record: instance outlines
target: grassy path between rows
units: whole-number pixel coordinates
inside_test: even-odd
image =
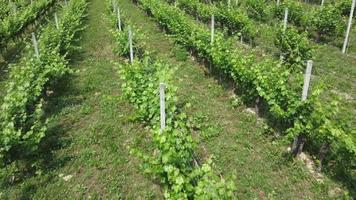
[[[37,163],[41,170],[31,173],[19,180],[11,181],[5,172],[0,172],[0,199],[162,199],[161,187],[150,177],[145,176],[139,169],[140,161],[129,153],[128,146],[137,146],[144,150],[151,151],[152,149],[148,132],[140,125],[131,121],[130,117],[134,112],[129,104],[121,99],[120,82],[117,70],[110,61],[118,59],[112,53],[113,42],[104,14],[107,5],[102,0],[92,0],[89,6],[88,18],[86,22],[88,26],[81,41],[82,51],[73,58],[72,67],[77,73],[60,82],[48,104],[48,114],[51,119],[48,136],[42,146],[43,151]],[[122,11],[131,19],[134,24],[142,29],[147,37],[146,46],[159,58],[178,68],[174,81],[178,88],[179,99],[183,102],[189,102],[193,105],[186,113],[201,121],[205,134],[200,136],[201,141],[198,153],[201,159],[213,154],[217,170],[225,177],[236,176],[236,196],[240,199],[334,199],[340,193],[336,192],[330,196],[330,191],[339,191],[334,189],[341,186],[326,178],[323,183],[318,183],[299,161],[290,160],[284,156],[285,147],[268,139],[264,133],[263,121],[247,111],[243,105],[233,106],[231,102],[232,92],[213,77],[209,76],[207,71],[183,49],[173,43],[172,39],[163,33],[149,17],[129,0],[118,0]]]

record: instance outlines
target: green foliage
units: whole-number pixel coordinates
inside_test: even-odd
[[[197,130],[199,131],[200,135],[203,139],[209,139],[218,135],[222,132],[222,128],[221,125],[217,124],[209,123],[209,117],[203,113],[197,113],[192,117],[188,119],[187,125],[190,129]]]
[[[216,6],[213,5],[209,6],[203,3],[199,2],[199,0],[181,0],[183,1],[178,1],[178,7],[184,10],[190,14],[194,16],[195,16],[199,17],[197,18],[205,22],[210,22],[211,20],[211,16],[214,15],[216,16],[218,14],[219,10]]]
[[[215,6],[211,4],[209,5],[199,2],[199,0],[183,0],[179,2],[178,6],[190,14],[196,16],[200,19],[205,22],[210,23],[212,14],[213,16],[214,14],[216,22],[218,22],[223,26],[227,28],[230,34],[235,34],[240,35],[242,34],[244,38],[250,39],[254,39],[257,33],[257,31],[252,22],[244,12],[240,10],[230,9],[226,9],[226,5]]]
[[[352,0],[339,0],[331,3],[340,11],[343,16],[345,16],[349,17],[351,9],[352,4]],[[354,15],[354,18],[356,18],[356,15]]]
[[[296,71],[302,72],[305,67],[306,61],[312,59],[313,52],[308,40],[306,34],[299,34],[297,30],[292,27],[288,27],[285,31],[281,28],[277,33],[277,35],[275,43],[277,47],[279,47],[282,53],[283,61],[285,64],[289,66],[291,70]]]
[[[245,38],[253,40],[257,34],[257,30],[253,24],[253,23],[248,17],[242,10],[231,9],[227,9],[222,7],[221,6],[219,10],[218,21],[228,28],[229,32],[233,34],[240,34]]]
[[[310,97],[312,100],[304,104],[307,109],[301,112],[295,123],[294,127],[286,130],[290,137],[295,136],[297,133],[306,135],[310,139],[309,143],[313,146],[319,147],[323,144],[330,144],[332,147],[329,157],[329,159],[335,160],[340,164],[336,167],[341,168],[351,174],[351,171],[355,164],[356,147],[351,134],[347,134],[342,130],[343,122],[337,121],[333,118],[338,114],[339,110],[338,101],[336,100],[329,104],[322,103],[317,97],[320,93],[320,89],[315,89]]]
[[[303,26],[303,17],[306,14],[301,4],[297,2],[293,1],[284,1],[281,5],[277,6],[277,5],[274,7],[273,12],[274,17],[280,19],[278,20],[283,20],[284,18],[285,13],[285,9],[288,8],[288,22],[290,22],[297,26]]]
[[[72,50],[72,44],[75,38],[75,34],[79,31],[84,14],[87,5],[85,0],[72,0],[64,11],[59,31],[54,25],[50,25],[44,30],[39,39],[39,48],[40,54],[39,58],[34,58],[34,51],[28,51],[28,53],[20,63],[12,67],[9,80],[7,84],[8,89],[1,108],[0,119],[1,119],[0,128],[1,132],[0,141],[0,157],[3,162],[9,163],[14,160],[23,158],[32,153],[37,149],[39,143],[46,133],[46,121],[43,116],[43,100],[48,86],[71,71],[67,66],[67,62],[65,59],[66,54]]]
[[[244,2],[246,9],[247,13],[249,17],[259,21],[267,21],[269,18],[267,7],[265,6],[266,2],[265,0],[247,0]]]
[[[0,21],[0,46],[2,46],[6,44],[10,39],[14,37],[18,34],[23,31],[24,28],[28,25],[33,22],[47,10],[55,1],[56,0],[42,0],[38,1],[34,1],[34,3],[26,8],[27,9],[22,9],[21,12],[18,12],[13,15],[10,15]]]
[[[332,5],[326,5],[321,9],[317,10],[313,15],[312,19],[311,20],[313,28],[316,31],[317,35],[317,41],[327,41],[335,38],[338,36],[342,35],[345,25],[345,24],[342,17],[341,16],[341,12],[337,8]]]
[[[224,199],[222,200],[232,199],[234,196],[232,192],[233,191],[235,187],[233,183],[234,182],[227,182],[223,179],[224,180],[221,180],[213,174],[212,167],[211,167],[213,164],[211,159],[209,159],[206,164],[203,164],[203,165],[200,169],[196,170],[195,174],[201,177],[197,185],[194,196],[194,199],[201,200],[210,199],[208,200],[219,199]]]
[[[165,82],[166,84],[169,80],[169,77],[173,74],[173,70],[169,69],[165,64],[153,61],[149,55],[145,55],[141,61],[136,61],[132,64],[120,65],[120,73],[121,77],[125,82],[122,86],[125,97],[134,105],[137,111],[136,114],[136,118],[140,120],[149,124],[157,124],[159,121],[160,114],[158,94],[158,87],[160,82]],[[167,114],[167,122],[173,121],[173,116],[175,116],[176,110],[174,93],[176,89],[169,86],[166,90],[167,107],[170,110],[166,110]]]
[[[128,38],[129,38],[128,25],[126,28],[126,24],[129,24],[129,21],[125,19],[126,20],[121,20],[121,25],[122,31],[118,31],[118,19],[117,15],[118,14],[114,15],[111,14],[107,16],[110,22],[114,28],[110,30],[115,40],[115,47],[114,52],[119,55],[125,57],[129,58],[130,52]],[[133,46],[134,56],[139,58],[143,57],[144,51],[143,53],[144,38],[142,37],[141,30],[135,26],[131,26],[132,35],[133,39]],[[115,7],[115,9],[114,10],[115,3],[111,3],[109,10],[108,8],[108,13],[117,12]],[[121,16],[125,15],[123,11],[121,11]]]
[[[129,45],[128,41],[129,35],[127,28],[126,31],[112,31],[116,44],[114,51],[119,55],[125,57],[129,57],[130,53]],[[141,38],[140,30],[138,28],[134,27],[132,27],[133,43],[133,50],[135,55],[133,56],[141,57],[143,56],[142,45],[141,41],[143,41],[143,38]]]

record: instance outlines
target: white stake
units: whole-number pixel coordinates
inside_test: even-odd
[[[349,38],[349,35],[352,23],[353,16],[356,2],[356,0],[353,0],[352,3],[349,19],[347,28],[346,33],[346,34],[342,50],[342,53],[345,54],[346,52],[346,50]]]
[[[119,31],[122,31],[121,18],[120,9],[121,8],[117,7],[117,11],[118,25]]]
[[[288,8],[285,8],[284,22],[283,26],[283,30],[286,31],[287,28],[288,16],[289,11]]]
[[[313,63],[313,61],[312,60],[308,60],[307,63],[307,68],[305,73],[303,89],[302,97],[302,101],[305,101],[307,99],[309,87],[311,76],[312,69]]]
[[[68,5],[67,0],[65,0],[65,5],[67,6]]]
[[[323,6],[325,1],[326,0],[322,0],[321,2],[321,6]]]
[[[134,57],[133,46],[133,38],[132,33],[131,26],[128,27],[129,35],[129,41],[130,57],[130,61],[132,65]]]
[[[117,1],[115,0],[113,2],[113,12],[116,13],[117,5]]]
[[[214,28],[215,30],[215,18],[213,14],[211,17],[211,46],[214,42],[214,33],[215,35],[214,31],[215,32]]]
[[[30,34],[32,35],[32,39],[34,47],[35,53],[35,55],[38,59],[39,58],[39,54],[38,43],[36,38],[35,33]]]
[[[166,125],[166,121],[165,104],[165,85],[164,83],[160,83],[160,124],[161,132],[165,129]]]
[[[54,13],[55,22],[57,30],[58,28],[59,30],[59,25],[57,13]]]
[[[177,6],[177,0],[175,0],[174,5],[175,9]]]
[[[277,0],[277,6],[281,5],[280,4],[280,0]]]

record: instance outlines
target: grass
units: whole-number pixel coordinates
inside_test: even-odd
[[[47,114],[50,119],[48,135],[42,144],[40,156],[35,159],[36,170],[29,172],[16,171],[15,176],[10,168],[0,172],[0,199],[163,199],[160,186],[150,177],[145,176],[139,168],[141,162],[129,153],[128,146],[134,146],[146,151],[152,151],[149,134],[145,128],[129,119],[134,111],[128,103],[121,98],[120,81],[117,70],[111,62],[118,59],[112,52],[113,43],[106,20],[103,15],[106,4],[99,0],[92,0],[88,10],[87,29],[83,32],[81,42],[82,50],[72,58],[71,66],[78,72],[60,81],[46,104]],[[234,176],[237,188],[236,195],[239,199],[331,199],[341,198],[342,192],[348,190],[336,181],[325,177],[323,183],[318,182],[306,169],[304,164],[287,156],[284,144],[266,137],[263,120],[250,113],[233,94],[226,83],[221,83],[198,62],[157,27],[155,22],[129,0],[119,0],[122,11],[130,18],[133,23],[145,32],[147,49],[151,50],[159,58],[177,68],[174,83],[178,88],[179,99],[183,102],[190,102],[192,106],[184,111],[190,116],[203,123],[204,134],[197,136],[200,140],[198,154],[201,160],[210,155],[214,156],[216,170],[226,178]],[[341,187],[341,192],[331,193]]]

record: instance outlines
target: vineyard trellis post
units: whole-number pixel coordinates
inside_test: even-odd
[[[344,42],[342,50],[342,53],[345,54],[346,52],[347,44],[348,46],[349,35],[351,28],[353,16],[356,2],[356,0],[352,0],[352,5],[351,7],[349,19],[347,28]]]
[[[166,87],[164,83],[160,83],[160,89],[159,87],[160,95],[160,128],[162,133],[165,128],[166,126],[166,121],[165,104],[165,89]]]
[[[280,0],[277,0],[277,6],[281,5],[280,4]]]
[[[312,60],[308,60],[307,62],[307,66],[304,77],[304,82],[302,96],[301,101],[306,101],[308,94],[312,70],[313,62]],[[292,147],[292,154],[295,156],[299,155],[302,152],[304,145],[306,141],[305,135],[302,133],[295,137]]]
[[[284,16],[283,27],[283,32],[285,33],[287,28],[288,18],[289,11],[288,8],[289,7],[285,8]],[[284,57],[282,52],[281,51],[280,60],[281,61],[283,61]]]
[[[116,13],[117,9],[116,11],[117,7],[117,1],[115,0],[112,2],[113,6],[112,4],[113,8],[113,12]]]
[[[34,46],[35,54],[36,57],[39,58],[39,53],[38,44],[35,33],[31,33],[32,37],[32,41]]]
[[[59,23],[57,13],[54,13],[55,23],[57,29],[59,29]]]
[[[307,66],[305,74],[304,81],[302,97],[302,101],[305,101],[307,99],[310,82],[312,69],[313,63],[312,59],[307,61]]]
[[[286,31],[287,27],[288,20],[288,16],[289,12],[288,8],[285,8],[284,20],[283,25],[283,31]]]
[[[321,6],[324,6],[325,0],[321,0]]]
[[[128,26],[129,42],[130,59],[131,65],[133,62],[134,57],[133,46],[133,38],[132,33],[131,26]]]
[[[121,16],[120,12],[120,8],[118,6],[117,9],[117,13],[118,27],[119,31],[122,31]]]
[[[211,45],[213,45],[214,41],[215,27],[215,18],[213,14],[211,17]]]

